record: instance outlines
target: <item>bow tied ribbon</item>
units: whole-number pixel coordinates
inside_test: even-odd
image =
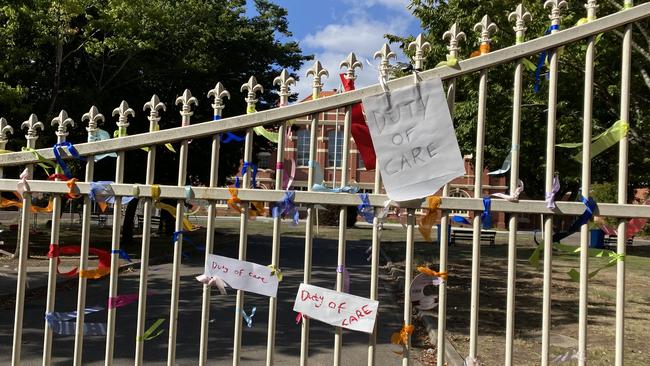
[[[445,281],[447,281],[448,277],[448,272],[438,272],[427,267],[423,266],[419,266],[415,269],[419,272],[432,277],[437,277]]]
[[[29,192],[30,190],[29,183],[28,185],[27,179],[29,175],[29,171],[26,167],[20,175],[20,179],[17,185],[17,191],[21,198],[24,192]]]
[[[483,200],[484,210],[481,215],[482,224],[484,229],[490,229],[492,226],[492,219],[490,214],[491,204],[491,198],[489,197],[484,197]]]
[[[279,282],[281,282],[283,278],[283,275],[280,269],[276,266],[272,264],[267,267],[271,269],[270,275],[271,273],[271,276],[275,276],[277,277]]]
[[[408,345],[408,341],[409,337],[413,332],[414,331],[414,327],[415,326],[411,325],[404,324],[400,331],[392,334],[391,339],[391,343],[394,344],[406,346]]]
[[[299,212],[294,202],[295,196],[295,191],[287,191],[281,201],[276,202],[272,210],[272,217],[292,217],[294,225],[297,225],[299,218]]]
[[[547,57],[548,51],[544,50],[539,56],[537,65],[535,70],[535,74],[534,93],[538,93],[540,88],[541,83],[540,78],[542,69],[547,61]],[[551,34],[555,30],[560,30],[560,26],[558,24],[554,24],[548,27],[544,33],[545,36]]]
[[[438,196],[427,196],[427,207],[428,211],[426,215],[421,219],[418,228],[420,232],[426,241],[432,242],[431,233],[437,211],[441,203],[441,198]]]
[[[256,307],[253,307],[249,316],[242,308],[240,311],[243,318],[247,325],[247,327],[251,328],[253,324],[253,317],[255,316],[256,312]]]
[[[364,219],[368,223],[373,223],[374,215],[374,208],[370,205],[369,198],[367,193],[360,193],[359,195],[361,202],[357,207],[359,213]]]
[[[242,180],[243,180],[244,175],[247,174],[249,168],[253,169],[252,170],[252,174],[251,177],[252,187],[254,188],[256,187],[256,183],[257,167],[256,165],[250,162],[245,161],[243,164],[241,172]],[[234,178],[236,178],[235,185],[236,188],[241,188],[240,183],[240,179],[238,176]]]
[[[53,150],[57,163],[63,171],[64,175],[68,178],[72,177],[71,171],[62,158],[59,151],[59,148],[62,148],[63,150],[67,150],[72,157],[80,161],[85,162],[85,158],[79,155],[78,151],[76,149],[73,144],[67,141],[63,141],[54,145]]]
[[[202,274],[196,277],[197,281],[209,286],[213,286],[217,287],[221,295],[226,295],[227,293],[225,289],[227,285],[220,277],[216,276],[211,277],[204,274]]]
[[[229,187],[228,189],[231,196],[227,201],[228,206],[239,213],[241,213],[244,211],[241,205],[241,200],[238,196],[238,189],[233,187]]]
[[[552,209],[556,208],[555,201],[555,195],[559,192],[560,188],[560,184],[559,179],[557,175],[556,174],[553,178],[552,183],[552,187],[550,192],[546,192],[545,197],[546,207],[550,209]]]

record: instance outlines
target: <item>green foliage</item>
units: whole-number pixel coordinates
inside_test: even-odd
[[[460,59],[468,58],[470,53],[479,47],[479,34],[472,29],[486,13],[500,30],[492,37],[492,51],[515,44],[514,23],[507,20],[517,3],[510,1],[451,0],[447,1],[423,0],[412,0],[410,8],[415,16],[421,20],[426,39],[433,45],[425,64],[426,68],[431,68],[446,58],[447,42],[442,40],[443,33],[456,21],[467,36],[467,41],[461,43]],[[650,181],[650,140],[647,133],[650,128],[647,116],[650,112],[649,100],[650,78],[644,79],[650,66],[650,54],[643,50],[650,47],[650,39],[646,31],[648,24],[647,20],[636,24],[634,33],[632,92],[630,117],[630,183],[634,186]],[[547,110],[547,83],[543,76],[540,93],[533,93],[534,73],[524,65],[523,88],[520,174],[526,185],[526,191],[529,196],[543,196],[544,189]],[[622,28],[603,35],[596,45],[596,56],[594,64],[593,103],[593,135],[601,133],[619,119]],[[556,143],[582,141],[582,130],[585,41],[563,47],[559,61]],[[485,165],[492,168],[499,166],[511,148],[512,105],[514,62],[490,69],[488,76],[485,152]],[[465,154],[475,153],[479,74],[463,76],[457,80],[455,126],[461,150]],[[556,149],[556,169],[560,174],[563,191],[579,192],[581,166],[570,158],[576,151],[569,149]],[[592,160],[593,181],[615,181],[618,159],[618,144]],[[549,25],[550,9],[543,9],[543,1],[526,2],[525,6],[534,19],[527,23],[526,39],[541,37]],[[562,29],[573,27],[579,19],[586,16],[583,1],[568,1],[570,9],[562,11]],[[599,2],[598,14],[602,16],[619,11],[615,1]],[[389,40],[399,42],[405,53],[410,54],[406,46],[414,37],[389,36]],[[529,63],[538,64],[538,54],[528,58]]]
[[[81,127],[81,115],[95,104],[106,117],[106,129],[112,132],[116,128],[110,112],[125,99],[138,114],[128,129],[129,134],[146,132],[149,126],[141,107],[156,93],[167,106],[167,112],[162,114],[161,129],[178,127],[180,119],[174,100],[188,87],[201,102],[193,117],[193,123],[212,120],[212,109],[205,95],[220,80],[230,92],[233,99],[226,102],[225,117],[245,113],[244,97],[240,92],[240,86],[253,74],[265,88],[258,111],[276,104],[278,97],[271,87],[273,78],[284,68],[297,70],[308,57],[304,56],[297,42],[280,40],[290,36],[285,10],[267,0],[255,0],[258,15],[251,17],[246,16],[245,0],[16,0],[0,7],[0,114],[12,124],[18,137],[20,124],[31,113],[36,113],[45,125],[64,108],[77,123],[68,139],[74,142],[85,141],[86,130]],[[207,183],[209,168],[209,141],[198,140],[190,145],[191,155],[188,172]],[[222,148],[221,180],[234,172],[241,155],[241,144],[228,144]],[[145,154],[138,150],[127,154],[127,180],[142,181]],[[157,182],[176,182],[175,169],[158,169]],[[52,146],[56,140],[54,134],[47,130],[38,141],[39,146]],[[111,179],[112,169],[101,169],[102,164],[115,164],[106,158],[95,171],[99,178]],[[159,157],[174,167],[177,156],[161,148]],[[15,150],[25,143],[22,138],[10,139],[9,149]]]

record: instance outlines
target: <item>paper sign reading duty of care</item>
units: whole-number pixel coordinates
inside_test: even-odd
[[[335,326],[367,333],[372,333],[377,313],[379,303],[376,301],[311,285],[302,283],[299,288],[296,298],[293,310],[307,316]]]
[[[377,156],[381,175],[389,198],[396,201],[406,201],[425,197],[433,194],[441,187],[455,178],[465,174],[464,164],[459,148],[441,81],[440,79],[433,79],[385,93],[364,98],[363,102],[367,122]]]
[[[278,278],[270,273],[272,270],[268,267],[253,263],[216,255],[208,255],[208,259],[205,266],[205,274],[210,277],[218,276],[232,288],[272,297],[276,297],[278,286]]]

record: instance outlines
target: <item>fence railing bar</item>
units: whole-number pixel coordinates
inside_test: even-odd
[[[578,202],[558,201],[555,210],[547,208],[545,202],[541,200],[520,200],[516,203],[503,200],[492,200],[491,212],[505,212],[523,214],[550,214],[574,216],[580,216],[584,211],[584,204]],[[296,191],[295,203],[308,204],[341,205],[356,206],[360,203],[358,196],[349,194],[333,194],[320,192]],[[646,205],[603,203],[599,203],[594,214],[600,216],[607,216],[619,218],[650,218],[650,206]],[[483,211],[483,199],[477,198],[444,197],[440,206],[440,210]],[[282,191],[264,190],[240,189],[238,197],[243,201],[257,201],[274,202],[282,199],[284,195]],[[32,193],[67,193],[69,189],[64,182],[57,182],[33,180],[29,182]],[[215,200],[226,200],[231,197],[226,188],[193,187],[196,199]],[[181,187],[160,185],[160,198],[183,199],[185,190]],[[116,196],[132,196],[133,184],[111,184]],[[369,194],[370,205],[376,207],[383,207],[383,203],[389,198],[383,194]],[[0,179],[0,191],[15,192],[16,179]],[[151,197],[151,185],[139,185],[141,199]],[[90,184],[82,182],[78,182],[79,193],[83,195],[88,194]],[[409,203],[401,206],[405,208],[426,208],[425,204]]]
[[[142,245],[140,267],[139,290],[138,312],[136,333],[135,360],[135,366],[143,365],[144,345],[143,337],[146,329],[145,327],[147,298],[149,256],[152,214],[154,202],[153,203],[151,184],[152,186],[155,176],[156,154],[156,146],[151,146],[148,151],[147,158],[146,184],[149,185],[148,190],[148,197],[143,195],[141,190],[140,196],[144,197],[143,212]],[[155,115],[149,117],[150,123],[150,132],[158,127],[158,119]]]
[[[128,136],[118,140],[99,141],[74,145],[82,156],[132,149],[188,139],[195,139],[229,131],[246,129],[267,124],[276,124],[299,117],[330,110],[361,102],[362,98],[383,93],[380,85],[376,84],[371,86],[340,94],[292,105],[287,107],[267,110],[252,114],[227,118],[217,121],[209,121],[182,128],[174,128],[143,134]],[[441,67],[425,71],[419,74],[422,81],[440,77],[444,80],[472,73],[512,61],[527,56],[537,54],[541,51],[565,45],[645,18],[650,15],[650,2],[635,6],[631,11],[614,13],[583,25],[498,50],[482,56],[480,59],[472,58],[459,62],[456,68]],[[32,154],[23,152],[0,154],[0,165],[20,165],[37,162]],[[412,81],[412,75],[388,81],[388,86],[391,90],[410,85]],[[51,149],[38,149],[38,153],[48,159],[54,159]]]
[[[625,261],[620,259],[617,263],[616,306],[616,329],[615,366],[623,366],[624,362],[624,337],[625,315]],[[630,94],[631,64],[631,53],[632,25],[628,24],[625,29],[622,47],[621,95],[620,120],[629,122]],[[628,139],[626,135],[619,141],[618,195],[617,203],[621,204],[627,204],[628,149]],[[626,234],[627,222],[622,219],[618,226],[617,245],[617,254],[622,255],[626,254]]]
[[[415,222],[415,210],[409,208],[407,211],[407,221],[405,253],[404,295],[403,320],[405,326],[412,325],[412,311],[410,287],[413,277],[414,234]],[[403,348],[402,361],[403,366],[410,366],[412,334],[407,337],[407,341]]]
[[[116,196],[113,207],[113,216],[111,256],[111,268],[109,282],[109,299],[117,296],[120,254],[119,254],[121,237],[120,239],[122,223],[122,205],[121,196]],[[113,357],[115,332],[116,308],[109,308],[107,310],[107,325],[106,344],[105,365],[109,366],[113,364]],[[117,153],[115,172],[115,182],[119,183],[123,182],[125,159],[125,152],[122,151]]]
[[[75,335],[74,356],[73,363],[75,366],[83,364],[82,357],[83,351],[84,329],[86,299],[87,279],[86,277],[79,275],[78,286],[77,313]],[[79,264],[78,270],[80,274],[88,269],[88,257],[90,242],[90,226],[92,207],[92,203],[89,196],[83,196],[81,244]],[[94,159],[89,157],[86,164],[85,182],[92,182],[94,174]]]
[[[583,124],[582,164],[581,185],[581,194],[585,197],[589,197],[591,184],[591,166],[592,110],[594,62],[594,52],[595,40],[592,35],[587,42],[587,48],[585,58],[585,74],[584,97]],[[587,327],[588,283],[588,254],[590,233],[589,232],[589,224],[586,223],[581,226],[580,235],[580,279],[578,339],[578,365],[583,366],[587,366]],[[588,19],[595,18],[595,9],[587,5],[588,15]]]
[[[377,300],[378,294],[378,277],[379,255],[381,247],[381,227],[382,223],[378,216],[381,210],[381,209],[375,207],[374,212],[373,223],[371,257],[371,272],[370,295],[370,300]],[[369,337],[368,354],[368,366],[374,366],[376,361],[376,350],[377,330],[379,326],[379,319],[377,319],[373,331]],[[373,192],[376,194],[380,193],[381,189],[381,176],[378,167],[378,162],[376,158],[375,165],[375,178]]]

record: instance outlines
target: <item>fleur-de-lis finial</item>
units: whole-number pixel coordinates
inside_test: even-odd
[[[65,110],[61,110],[59,115],[51,121],[51,126],[58,126],[56,131],[56,135],[60,137],[64,137],[68,135],[67,126],[71,126],[74,127],[74,121],[70,118]]]
[[[118,131],[124,131],[129,126],[128,119],[129,115],[135,118],[135,113],[133,109],[130,108],[127,102],[123,100],[118,107],[113,110],[112,116],[118,116],[118,122],[116,123],[118,127]]]
[[[280,87],[279,96],[280,94],[280,102],[281,106],[287,103],[288,96],[290,95],[289,90],[289,86],[293,84],[295,85],[295,78],[291,77],[286,69],[283,69],[280,75],[273,80],[273,85],[279,85]]]
[[[221,116],[221,113],[225,106],[222,99],[226,98],[230,99],[230,94],[225,88],[221,82],[218,82],[214,88],[207,93],[207,98],[214,97],[214,102],[212,105],[214,112],[214,116]]]
[[[355,68],[363,69],[363,66],[361,62],[359,62],[355,54],[352,51],[346,58],[346,59],[340,62],[339,68],[347,67],[347,70],[345,74],[345,78],[348,79],[355,80],[356,78],[355,72]]]
[[[246,91],[248,92],[245,100],[249,105],[253,105],[257,103],[256,94],[258,91],[263,93],[263,87],[257,83],[255,76],[251,76],[247,83],[242,84],[240,91],[242,92]]]
[[[40,122],[35,114],[31,114],[29,118],[21,124],[21,129],[27,128],[27,135],[25,135],[27,140],[34,140],[38,139],[37,129],[44,130],[44,125]]]
[[[82,116],[82,122],[88,121],[88,127],[86,127],[87,132],[92,133],[96,132],[98,130],[98,126],[100,122],[104,122],[104,118],[103,114],[99,113],[97,106],[92,106],[89,111]]]
[[[458,53],[460,49],[459,44],[460,41],[466,41],[466,34],[459,30],[458,23],[454,23],[448,31],[444,32],[442,39],[445,40],[449,39],[449,44],[447,47],[450,56],[457,57]]]
[[[0,143],[6,143],[8,140],[8,134],[12,134],[14,133],[13,128],[9,125],[7,121],[4,117],[0,117]]]
[[[312,85],[313,95],[318,96],[323,86],[321,82],[321,77],[325,76],[329,77],[329,73],[328,70],[323,68],[320,61],[316,60],[313,66],[307,71],[306,76],[313,76],[313,81]]]
[[[519,4],[514,12],[511,12],[509,15],[508,20],[511,21],[515,20],[515,25],[513,29],[516,33],[517,43],[522,43],[519,41],[523,41],[524,34],[527,29],[525,25],[525,21],[531,21],[532,17],[531,15],[522,4]]]
[[[384,78],[388,76],[388,72],[390,67],[390,58],[396,59],[396,53],[392,52],[388,44],[384,43],[382,47],[379,51],[375,52],[373,58],[375,59],[380,58],[380,64],[379,69],[381,74]]]
[[[551,13],[549,16],[552,25],[560,25],[561,15],[561,9],[563,8],[567,9],[569,4],[564,0],[546,0],[544,4],[544,8],[551,8]]]
[[[159,110],[166,111],[166,107],[164,103],[160,102],[159,98],[155,93],[149,102],[145,103],[143,107],[143,111],[150,110],[149,116],[147,117],[150,122],[156,124],[160,121]]]
[[[415,68],[418,70],[422,70],[423,66],[424,57],[424,53],[431,50],[431,46],[429,42],[424,40],[424,37],[422,33],[420,33],[413,42],[409,43],[408,50],[415,49],[415,54],[413,58]]]
[[[584,5],[587,10],[587,17],[589,21],[597,19],[596,18],[596,11],[599,6],[597,4],[597,0],[588,0],[586,4]]]
[[[498,30],[496,24],[491,21],[488,15],[484,15],[481,21],[474,26],[474,31],[480,31],[481,33],[479,40],[483,44],[487,44],[491,43],[490,36]]]
[[[191,109],[191,105],[193,104],[198,106],[198,100],[194,97],[192,95],[189,89],[185,89],[182,95],[176,99],[175,104],[177,105],[182,104],[182,108],[180,112],[181,115],[189,117],[194,114]]]

